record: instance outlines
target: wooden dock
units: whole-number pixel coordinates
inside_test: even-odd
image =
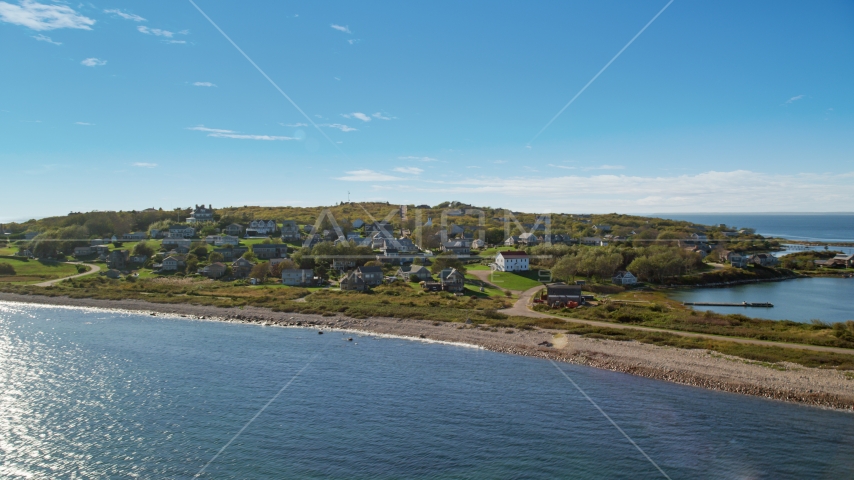
[[[767,302],[757,303],[746,302],[736,303],[707,302],[683,302],[683,305],[690,306],[719,306],[742,307],[752,307],[769,308],[773,307],[773,304]]]

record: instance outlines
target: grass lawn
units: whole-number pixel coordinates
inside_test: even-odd
[[[473,264],[471,265],[465,265],[467,271],[474,270],[480,270],[487,271],[491,270],[490,266],[478,264]]]
[[[490,282],[503,289],[522,291],[538,286],[542,285],[539,275],[537,270],[525,272],[495,272],[490,275]]]
[[[156,274],[152,271],[154,270],[142,268],[136,271],[137,274],[138,272],[140,280],[141,279],[152,278],[157,278],[161,276],[162,275]]]
[[[0,282],[5,283],[36,283],[77,274],[76,266],[62,263],[45,261],[29,260],[28,261],[7,259],[0,259],[0,263],[7,263],[13,266],[16,272],[15,276],[0,276]]]

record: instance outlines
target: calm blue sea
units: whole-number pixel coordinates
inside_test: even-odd
[[[789,320],[805,323],[815,319],[833,323],[854,320],[854,309],[848,299],[854,297],[854,278],[815,277],[794,279],[780,282],[770,282],[739,285],[723,288],[704,288],[677,290],[670,293],[670,297],[683,302],[738,303],[744,302],[753,303],[773,303],[773,308],[717,306],[695,306],[694,309],[704,311],[708,310],[726,314],[739,313],[750,317],[777,320]]]
[[[340,332],[318,335],[316,331],[209,322],[102,311],[0,303],[0,478],[191,478],[226,445],[201,478],[345,478],[349,479],[434,478],[662,478],[661,474],[548,361],[493,353],[471,348],[384,338],[359,337],[348,343]],[[854,415],[671,384],[585,367],[559,365],[671,478],[853,478],[854,472]],[[281,394],[230,444],[236,433],[280,390]]]
[[[854,214],[743,214],[721,213],[719,214],[654,214],[655,217],[677,220],[689,221],[695,223],[707,225],[714,225],[725,224],[732,227],[741,228],[754,228],[760,235],[781,237],[796,240],[834,242],[854,242]]]

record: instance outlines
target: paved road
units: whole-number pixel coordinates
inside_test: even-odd
[[[523,316],[537,318],[555,318],[570,322],[617,329],[631,329],[672,334],[686,337],[701,338],[772,347],[793,348],[814,351],[829,352],[854,355],[854,349],[787,343],[725,336],[672,330],[640,326],[563,317],[534,311],[530,309],[532,298],[544,286],[537,286],[523,292],[511,308],[500,310],[500,312],[513,316]]]
[[[35,284],[35,286],[44,287],[50,286],[62,281],[83,276],[96,273],[100,271],[100,267],[96,265],[80,262],[65,262],[69,264],[80,265],[86,265],[92,268],[87,272],[70,276]]]

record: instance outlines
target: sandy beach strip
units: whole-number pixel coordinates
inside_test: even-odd
[[[366,319],[356,319],[343,316],[325,316],[279,312],[257,307],[229,308],[184,304],[164,304],[133,300],[106,300],[0,293],[0,301],[16,302],[57,306],[85,307],[172,315],[201,319],[323,329],[342,329],[358,332],[474,346],[497,352],[549,359],[625,373],[681,384],[814,406],[854,412],[854,374],[830,369],[810,368],[788,363],[768,365],[701,349],[692,350],[658,346],[631,341],[618,341],[588,338],[545,329],[523,330],[472,326],[459,323],[373,317]]]

